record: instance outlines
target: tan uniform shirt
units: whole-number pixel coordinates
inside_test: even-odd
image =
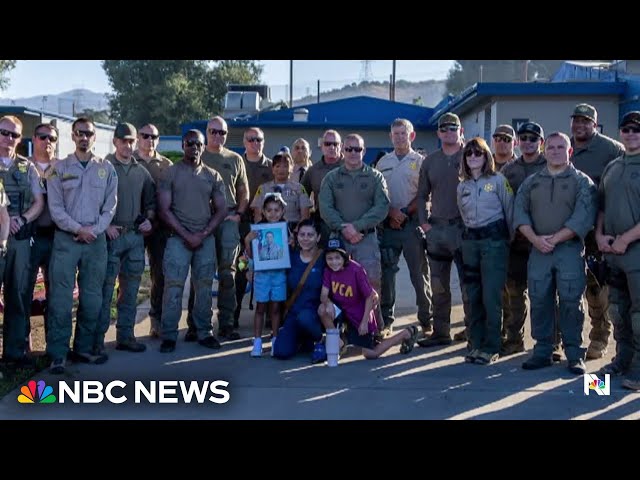
[[[415,151],[411,150],[400,161],[395,152],[388,153],[379,160],[376,167],[383,175],[386,181],[389,192],[390,202],[391,207],[399,209],[407,207],[417,195],[420,175],[420,169],[423,161],[423,157]]]
[[[301,208],[311,208],[311,202],[302,185],[296,182],[288,181],[283,184],[276,184],[275,181],[269,181],[260,186],[257,191],[253,201],[250,206],[262,210],[264,199],[267,193],[274,192],[280,192],[286,204],[284,217],[287,222],[299,222],[301,219]]]
[[[268,181],[273,180],[272,165],[272,160],[262,154],[262,158],[258,161],[254,162],[247,160],[246,155],[244,158],[246,172],[249,188],[249,203],[251,204],[259,186]]]
[[[423,159],[420,172],[418,195],[418,212],[420,225],[426,223],[429,217],[426,207],[427,203],[431,197],[431,216],[440,219],[451,220],[460,216],[457,204],[457,188],[459,181],[459,170],[462,159],[462,148],[456,153],[448,157],[441,149]]]
[[[175,164],[167,170],[160,183],[160,189],[171,191],[172,199],[170,209],[183,227],[193,234],[205,229],[212,215],[214,198],[217,194],[224,195],[225,187],[222,178],[218,172],[203,164],[194,168],[182,162]]]
[[[118,178],[113,165],[105,160],[93,155],[84,168],[74,153],[64,159],[57,162],[51,174],[47,183],[49,209],[52,219],[60,229],[76,234],[82,226],[92,226],[94,235],[98,235],[104,232],[111,222],[116,211]]]
[[[173,165],[173,163],[167,157],[163,156],[157,152],[155,152],[155,156],[149,160],[143,159],[142,156],[138,150],[136,150],[133,155],[143,167],[145,167],[150,174],[156,186],[159,184],[160,179],[162,175],[165,170]]]
[[[205,150],[201,158],[204,164],[217,171],[221,176],[225,186],[225,196],[228,208],[236,209],[239,202],[237,195],[237,191],[241,186],[245,186],[246,191],[249,192],[249,184],[245,167],[245,163],[240,155],[230,150],[223,148],[220,153],[213,153]]]

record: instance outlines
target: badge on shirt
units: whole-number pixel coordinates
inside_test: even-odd
[[[495,189],[494,188],[493,184],[487,183],[486,185],[485,183],[484,190],[487,192],[491,192]]]
[[[410,163],[410,169],[415,170],[417,169],[417,162],[414,161]]]
[[[98,174],[99,178],[103,179],[106,178],[106,170],[104,168],[100,168],[98,171]]]
[[[509,182],[506,179],[504,180],[506,192],[511,195],[513,195],[513,190]]]
[[[27,165],[25,164],[19,164],[18,167],[19,172],[22,173],[27,173]]]

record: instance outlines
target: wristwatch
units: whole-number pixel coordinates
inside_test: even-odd
[[[20,217],[19,217],[23,224],[23,226],[27,224],[28,223],[26,217],[24,215],[20,215]]]

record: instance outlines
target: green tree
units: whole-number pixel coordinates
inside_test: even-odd
[[[180,134],[180,124],[199,119],[204,119],[221,112],[223,99],[228,85],[232,83],[258,83],[263,67],[252,60],[221,60],[215,61],[193,60],[106,60],[101,63],[114,93],[109,96],[111,111],[111,118],[116,121],[128,121],[137,126],[150,122],[155,124],[162,134]]]
[[[109,124],[110,120],[109,111],[107,110],[98,110],[86,109],[81,112],[76,112],[76,116],[81,117],[87,117],[91,119],[97,123],[102,123]]]
[[[9,83],[9,79],[5,76],[10,70],[14,68],[16,64],[16,60],[0,60],[0,91],[5,89]]]

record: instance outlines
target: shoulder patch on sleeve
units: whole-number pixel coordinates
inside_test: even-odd
[[[258,196],[262,194],[262,185],[260,185],[257,190],[255,196]]]
[[[509,182],[506,178],[504,178],[504,182],[505,188],[508,194],[513,195],[513,190]]]

